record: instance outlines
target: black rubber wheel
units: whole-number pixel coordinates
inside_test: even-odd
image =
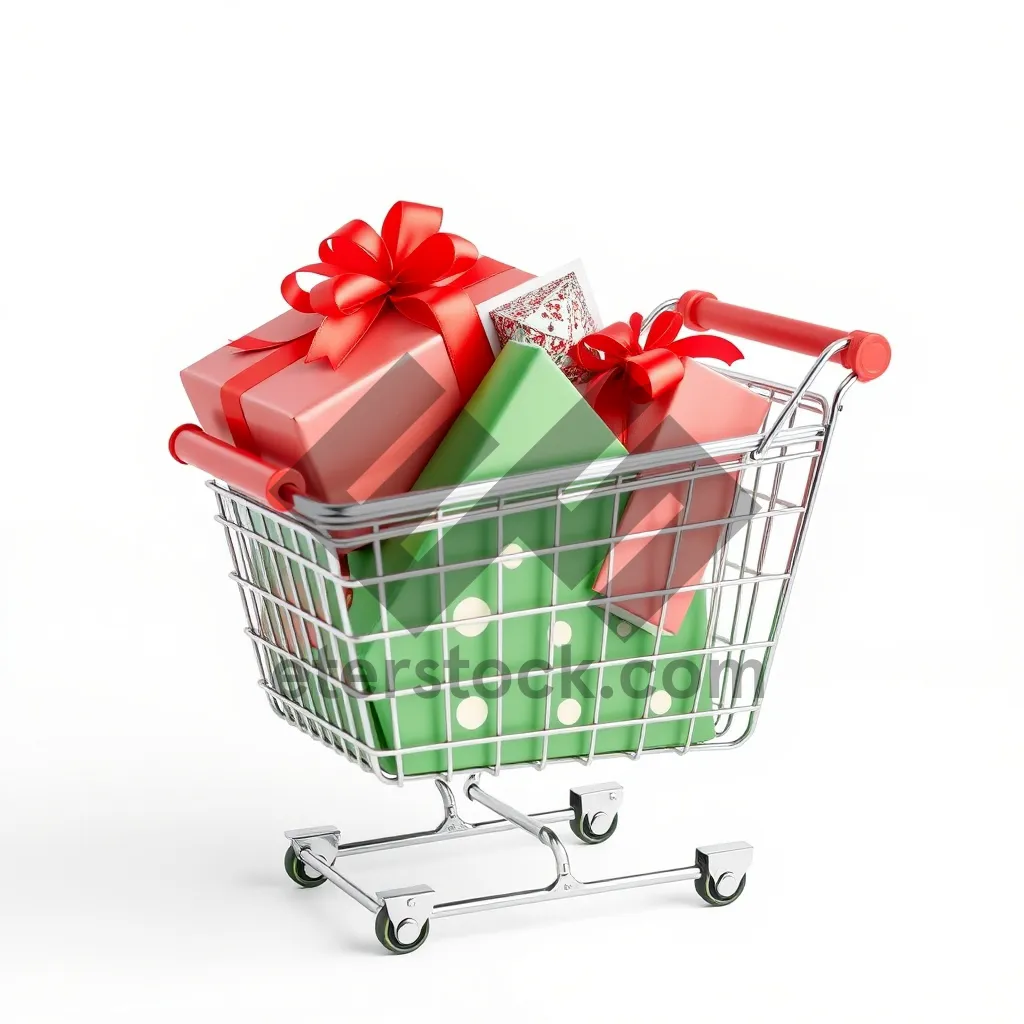
[[[322,875],[313,876],[308,873],[306,866],[296,855],[292,846],[289,846],[286,851],[284,862],[286,872],[291,879],[303,888],[314,888],[326,882],[326,877]]]
[[[695,889],[699,896],[707,903],[712,906],[723,906],[728,905],[736,901],[744,890],[746,882],[746,875],[744,874],[735,893],[728,897],[724,897],[720,895],[710,875],[706,875],[694,880]]]
[[[583,842],[590,845],[596,845],[609,839],[616,832],[618,821],[618,813],[613,816],[609,829],[604,833],[599,835],[593,832],[586,817],[582,816],[574,817],[570,822],[570,828],[574,835]]]
[[[429,934],[430,924],[429,919],[425,922],[419,935],[415,941],[410,944],[405,944],[399,941],[386,908],[382,907],[375,918],[375,933],[378,940],[388,951],[397,954],[403,954],[415,951],[424,944]]]

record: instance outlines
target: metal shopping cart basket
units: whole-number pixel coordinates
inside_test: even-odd
[[[755,435],[538,472],[340,506],[322,505],[303,496],[295,471],[276,469],[187,425],[171,435],[171,454],[216,476],[211,482],[260,671],[259,683],[276,715],[386,783],[433,778],[443,803],[443,819],[434,830],[346,844],[335,826],[287,832],[286,871],[303,888],[331,882],[376,916],[376,937],[393,953],[409,952],[424,944],[432,921],[460,914],[690,879],[706,903],[732,904],[744,889],[753,849],[743,841],[697,847],[694,865],[585,882],[571,871],[567,850],[551,826],[566,822],[582,843],[602,843],[616,831],[624,797],[621,785],[606,782],[571,789],[565,809],[526,815],[485,791],[480,777],[526,763],[540,770],[553,762],[732,749],[749,739],[757,722],[810,515],[842,402],[852,382],[878,377],[889,364],[889,345],[879,334],[848,333],[728,305],[708,293],[691,292],[654,310],[678,308],[690,330],[712,330],[813,355],[808,375],[794,388],[738,373],[728,374],[771,403],[763,429]],[[570,593],[559,583],[559,566],[581,550],[598,549],[614,564],[624,502],[646,488],[673,488],[684,497],[670,533],[673,565],[693,529],[719,528],[721,540],[693,592],[688,628],[673,638],[665,628],[635,630],[612,611],[614,599],[591,590]],[[556,877],[545,887],[440,902],[431,888],[420,884],[370,894],[338,868],[346,856],[516,829],[526,831],[554,854]],[[737,485],[730,515],[713,522],[689,522],[690,497],[703,477],[729,472]],[[593,627],[587,667],[555,663],[558,626],[584,615]],[[455,677],[447,656],[460,639],[486,636],[497,658],[467,683]],[[517,673],[501,661],[530,621],[542,623],[548,657]],[[472,597],[468,615],[451,614],[452,582],[468,571],[493,577],[493,604]],[[403,586],[436,594],[436,620],[410,628],[393,607]],[[531,559],[547,571],[532,600],[512,607],[506,573]],[[446,655],[413,686],[400,682],[400,655],[419,644]],[[427,568],[396,570],[387,556],[396,544],[424,542],[434,545]],[[585,505],[605,517],[593,538],[568,537],[570,513]],[[465,773],[464,795],[498,817],[467,823],[457,809],[451,782]],[[849,370],[829,401],[810,388],[830,360]],[[452,539],[470,525],[490,537],[491,551],[468,551]],[[567,697],[555,684],[580,668],[588,698]],[[689,690],[668,692],[665,668],[688,666]],[[526,515],[544,528],[528,545],[510,543]],[[625,698],[608,681],[621,682],[628,666],[636,684]],[[364,596],[377,609],[376,618],[356,615]],[[375,679],[368,651],[384,653]],[[668,588],[630,596],[668,598]],[[528,704],[513,684],[530,682]],[[355,551],[362,551],[363,571],[354,572]]]

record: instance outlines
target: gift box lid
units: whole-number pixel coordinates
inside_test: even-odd
[[[542,348],[512,340],[502,350],[494,364],[416,482],[415,490],[498,478],[521,473],[627,455],[626,450]]]

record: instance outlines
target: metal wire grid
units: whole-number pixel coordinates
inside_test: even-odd
[[[540,739],[542,755],[530,764],[541,769],[554,760],[592,761],[598,758],[733,747],[749,738],[756,724],[814,488],[823,460],[831,408],[821,396],[735,373],[733,377],[784,410],[786,421],[774,447],[753,458],[763,435],[689,449],[627,457],[614,463],[507,478],[493,485],[466,485],[440,497],[426,491],[354,506],[321,506],[308,501],[297,502],[298,515],[279,515],[245,496],[211,481],[231,555],[263,687],[276,714],[384,781],[403,784],[407,756],[432,751],[444,752],[446,769],[415,776],[451,778],[457,772],[453,755],[457,747],[491,745],[496,757],[483,770],[501,772],[503,741]],[[423,629],[440,632],[446,664],[451,650],[446,575],[453,570],[504,563],[514,557],[551,559],[552,585],[548,603],[529,612],[504,608],[504,572],[497,571],[497,611],[459,622],[460,626],[496,623],[496,660],[503,661],[505,624],[516,615],[548,613],[547,667],[529,673],[545,679],[544,729],[505,733],[503,718],[505,685],[515,673],[480,677],[473,686],[496,688],[494,731],[477,739],[453,740],[451,680],[414,689],[396,688],[391,641],[408,632],[390,626],[387,585],[423,574],[438,579],[441,619]],[[658,532],[674,534],[669,580],[687,531],[719,525],[727,531],[700,583],[682,589],[707,593],[707,630],[702,648],[662,653],[667,600],[657,627],[643,712],[638,719],[601,721],[603,675],[624,662],[607,657],[612,604],[634,597],[669,596],[668,589],[604,597],[594,592],[584,603],[558,600],[558,560],[566,551],[589,547],[607,548],[611,577],[624,496],[645,488],[687,484],[684,504],[673,527]],[[593,714],[580,725],[551,727],[553,676],[573,666],[554,667],[554,626],[559,612],[589,606],[603,610],[600,658],[586,664],[597,671]],[[656,716],[651,711],[657,664],[666,658],[701,658],[692,711]],[[444,694],[445,741],[417,746],[402,743],[399,701],[426,691]],[[735,473],[739,485],[729,518],[689,522],[693,482],[719,472]],[[553,543],[543,549],[503,555],[505,519],[514,512],[553,509]],[[562,542],[562,509],[567,503],[611,496],[608,535],[567,545]],[[446,563],[445,534],[454,524],[494,520],[498,547],[493,557]],[[424,533],[436,535],[437,567],[386,574],[381,544],[388,540]],[[342,528],[372,547],[377,576],[357,580],[346,572],[331,537]],[[382,627],[373,633],[355,633],[349,615],[348,594],[359,587],[376,588]],[[387,676],[384,691],[372,691],[359,676],[358,644],[383,643]],[[598,752],[598,733],[605,728],[639,727],[638,741],[632,750]],[[686,741],[669,747],[644,745],[651,724],[686,722]],[[553,757],[548,753],[552,737],[587,733],[590,748],[584,756]],[[387,748],[378,740],[373,716],[388,715],[395,743]],[[712,716],[714,738],[694,744],[694,720]],[[745,491],[764,506],[743,511],[736,505]],[[700,709],[705,687],[710,688],[710,711]]]

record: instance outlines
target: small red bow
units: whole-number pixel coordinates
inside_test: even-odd
[[[673,309],[658,315],[650,326],[645,346],[641,347],[640,336],[643,317],[635,312],[627,322],[618,322],[583,338],[569,351],[573,361],[586,370],[600,374],[594,383],[593,404],[596,412],[624,444],[627,431],[630,406],[634,403],[648,403],[671,390],[684,378],[686,356],[715,358],[730,364],[743,357],[742,352],[726,339],[712,335],[694,335],[676,339],[684,323],[683,315]]]
[[[325,318],[312,339],[306,362],[325,357],[335,369],[357,344],[389,302],[411,319],[424,322],[424,310],[437,296],[434,290],[451,284],[475,264],[480,254],[473,244],[460,236],[440,231],[442,209],[411,202],[398,202],[388,211],[380,235],[363,220],[351,220],[319,244],[319,262],[304,266],[283,279],[281,290],[286,302],[298,312],[322,314]],[[299,274],[316,274],[324,278],[307,291],[298,282]]]

